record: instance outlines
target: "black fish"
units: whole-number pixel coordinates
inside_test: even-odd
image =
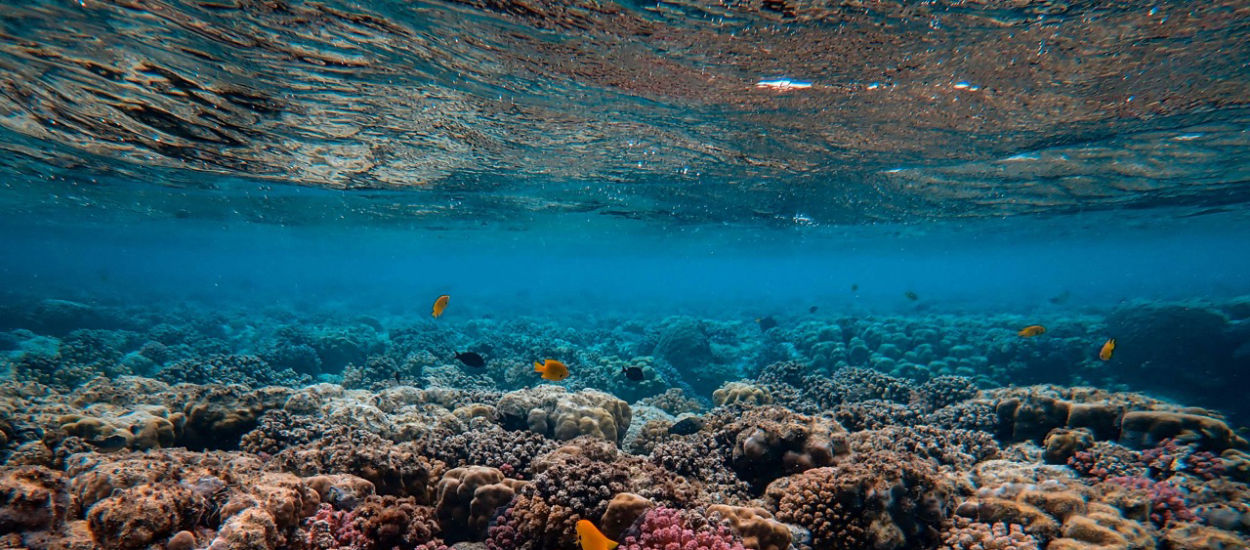
[[[918,294],[913,291],[909,290],[904,293],[904,294],[906,298],[912,301],[915,301],[919,299],[919,298]]]
[[[765,332],[772,328],[778,326],[778,322],[770,315],[756,320],[761,330]]]
[[[700,417],[691,416],[683,419],[670,426],[668,433],[672,435],[690,435],[699,432],[702,428],[704,423]]]
[[[396,384],[401,384],[401,376],[399,371],[393,371],[393,376],[396,382]]]
[[[859,288],[859,285],[857,284],[852,284],[851,287],[851,291],[854,292],[858,292]]]
[[[456,353],[455,358],[467,366],[478,368],[484,367],[486,363],[484,358],[476,352],[465,352],[463,353]]]
[[[625,376],[626,378],[632,381],[640,381],[644,380],[644,374],[642,368],[635,366],[623,366],[621,371]]]
[[[809,311],[809,313],[816,313],[818,310],[818,306],[812,305],[814,306],[810,306]]]

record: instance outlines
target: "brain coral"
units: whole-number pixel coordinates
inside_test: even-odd
[[[779,520],[799,525],[811,531],[813,547],[852,550],[887,550],[928,547],[937,544],[951,489],[929,462],[886,452],[855,454],[855,460],[832,467],[818,468],[778,480],[769,485],[765,493]]]
[[[510,392],[501,398],[497,407],[502,424],[509,429],[528,429],[536,433],[559,440],[567,440],[583,435],[589,435],[619,444],[625,435],[631,420],[631,410],[627,403],[609,394],[593,390],[582,390],[572,394],[560,386],[545,385],[540,387]]]

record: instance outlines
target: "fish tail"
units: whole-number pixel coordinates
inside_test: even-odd
[[[540,363],[536,361],[534,363],[534,368],[535,372],[542,372],[545,370],[545,366],[541,363]]]

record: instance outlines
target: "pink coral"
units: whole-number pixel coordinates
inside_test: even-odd
[[[1222,475],[1224,468],[1216,455],[1208,451],[1198,451],[1195,445],[1182,445],[1172,438],[1168,438],[1160,441],[1157,446],[1141,451],[1141,459],[1148,467],[1152,478],[1165,479],[1179,472],[1185,472],[1194,474],[1206,480],[1212,480]]]
[[[1112,477],[1106,481],[1126,488],[1145,491],[1149,496],[1151,503],[1150,519],[1158,526],[1165,526],[1177,521],[1193,522],[1198,520],[1197,516],[1191,511],[1181,491],[1166,481],[1155,481],[1147,478],[1135,477]]]
[[[622,550],[747,550],[737,538],[724,526],[712,524],[703,518],[691,513],[669,508],[660,507],[650,511],[644,516],[637,535],[628,536],[621,546]]]

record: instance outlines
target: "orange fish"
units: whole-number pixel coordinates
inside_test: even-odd
[[[1099,353],[1099,358],[1103,361],[1107,361],[1111,359],[1116,346],[1116,338],[1109,338],[1102,346]]]
[[[565,379],[569,376],[569,371],[566,365],[557,360],[551,359],[546,359],[544,363],[534,362],[534,368],[535,372],[542,373],[542,378],[547,380],[558,381]]]
[[[1028,338],[1040,335],[1046,332],[1045,326],[1037,325],[1031,325],[1024,328],[1018,332],[1019,336]]]
[[[449,295],[440,295],[434,302],[432,310],[432,316],[436,318],[440,317],[444,313],[449,301]]]
[[[612,550],[618,546],[618,543],[609,539],[588,520],[583,519],[576,522],[576,529],[582,550]]]

